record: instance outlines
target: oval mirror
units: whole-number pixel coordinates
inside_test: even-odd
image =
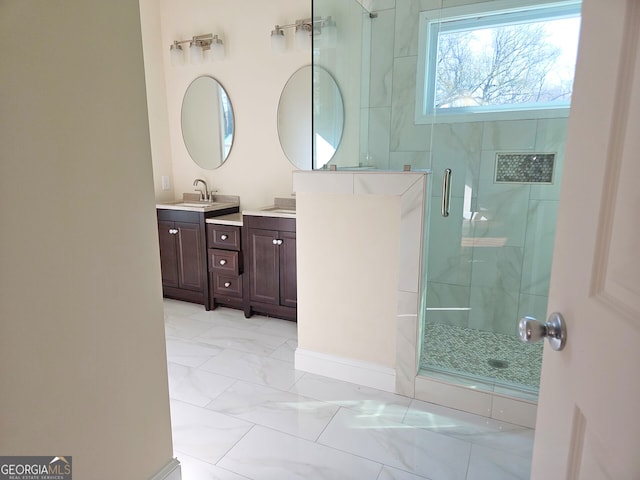
[[[194,162],[204,169],[214,169],[220,166],[227,158],[232,146],[234,134],[234,122],[232,106],[226,91],[213,77],[202,76],[197,78],[190,84],[185,93],[182,105],[181,120],[183,139],[188,152]]]
[[[344,108],[341,94],[337,84],[329,72],[318,66],[304,66],[295,72],[290,78],[284,88],[280,98],[277,118],[279,139],[286,156],[298,169],[306,170],[323,168],[333,157],[341,141],[344,123]]]

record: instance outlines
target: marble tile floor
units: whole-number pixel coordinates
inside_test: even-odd
[[[533,440],[532,430],[385,392],[294,370],[294,353],[297,343],[296,323],[259,316],[246,319],[241,311],[223,308],[208,312],[201,306],[166,299],[164,303],[174,455],[181,461],[183,480],[286,480],[293,479],[316,480],[332,479],[339,480],[492,480],[529,478]]]

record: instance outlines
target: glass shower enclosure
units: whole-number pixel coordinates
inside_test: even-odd
[[[400,0],[377,2],[378,10],[368,12],[366,1],[314,0],[313,18],[332,17],[337,27],[337,49],[314,42],[314,62],[333,74],[345,100],[345,131],[332,165],[386,170],[431,169],[423,257],[419,374],[456,384],[535,401],[540,379],[542,344],[523,344],[517,337],[517,320],[526,315],[545,319],[571,87],[579,26],[579,2],[561,2],[541,20],[540,2],[512,2],[517,8],[505,8],[506,1],[459,2],[451,9],[441,1]],[[461,82],[462,70],[480,59],[482,53],[510,42],[513,48],[547,49],[557,61],[529,57],[522,63],[522,49],[503,59],[528,72],[529,83],[536,70],[537,95],[524,96],[525,84],[490,92],[473,86],[491,76],[479,66]],[[539,77],[545,72],[558,75],[555,79]],[[519,80],[515,72],[508,81],[515,85]],[[552,24],[553,20],[574,22]]]

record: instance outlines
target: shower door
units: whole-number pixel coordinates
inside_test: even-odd
[[[554,94],[525,99],[518,105],[517,93],[506,84],[502,90],[487,91],[469,86],[483,75],[493,75],[496,70],[465,72],[461,69],[485,54],[490,62],[499,59],[496,50],[511,41],[515,50],[521,38],[540,32],[558,30],[558,25],[550,26],[523,10],[514,10],[510,19],[504,23],[505,12],[496,20],[478,15],[471,20],[461,17],[459,8],[424,14],[421,18],[421,54],[418,67],[417,110],[422,112],[422,123],[431,123],[430,159],[433,172],[425,254],[423,315],[420,366],[421,374],[480,389],[535,400],[540,380],[542,344],[523,344],[516,335],[518,318],[527,315],[545,319],[570,93],[551,106],[548,101]],[[574,57],[567,69],[574,67],[579,25],[579,5],[573,11],[553,11],[551,17],[564,21],[571,18],[575,36],[565,50]],[[502,62],[516,62],[524,53],[515,51]],[[537,61],[530,57],[528,69]],[[518,21],[524,30],[518,33]],[[472,78],[459,80],[465,74]]]
[[[447,125],[434,125],[435,139],[433,150],[433,178],[429,217],[426,277],[426,305],[421,362],[421,367],[440,373],[453,373],[485,382],[491,386],[495,383],[533,393],[537,392],[542,354],[542,344],[525,345],[516,336],[517,320],[526,314],[545,319],[558,198],[558,187],[562,166],[566,119]],[[543,185],[501,182],[496,169],[497,163],[534,155],[524,151],[553,152],[554,183]],[[449,196],[448,216],[442,216],[442,194]],[[451,171],[448,194],[442,190],[446,168]],[[503,155],[500,151],[518,152]]]

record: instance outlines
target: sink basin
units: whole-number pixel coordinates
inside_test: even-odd
[[[274,212],[274,213],[295,214],[297,209],[293,208],[271,207],[270,207],[268,208],[263,209],[263,211]]]
[[[296,210],[295,207],[291,207],[284,205],[273,205],[254,210],[244,210],[243,213],[245,215],[260,216],[277,216],[289,218],[295,218],[296,214]]]
[[[209,207],[214,206],[225,205],[225,203],[219,202],[206,202],[202,201],[204,202],[180,202],[173,204],[175,205],[189,207]]]

